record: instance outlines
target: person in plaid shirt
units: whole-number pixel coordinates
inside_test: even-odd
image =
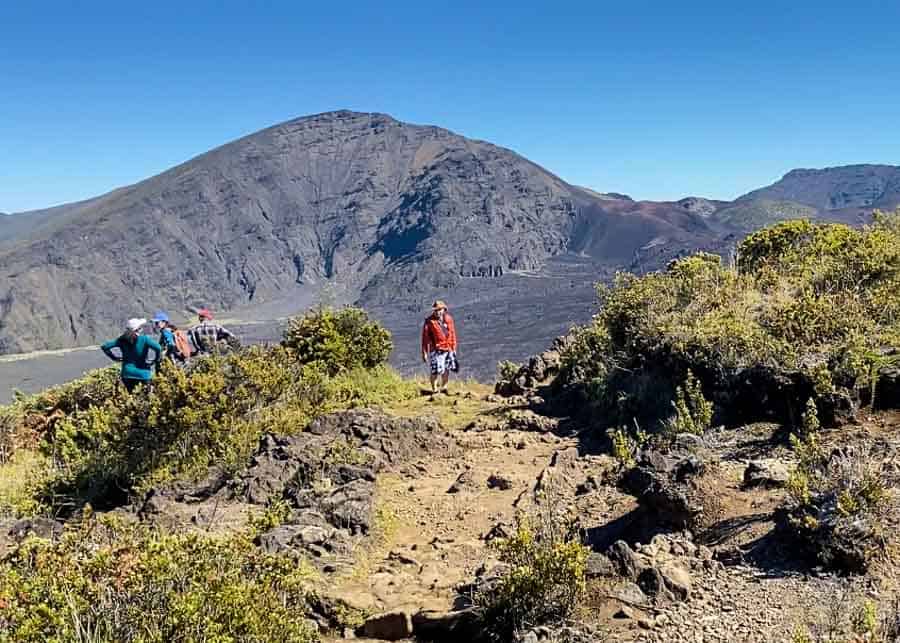
[[[225,341],[229,346],[233,347],[240,344],[237,337],[222,326],[212,321],[213,316],[210,310],[203,308],[198,311],[199,323],[191,328],[188,334],[191,341],[199,354],[210,353],[216,351],[220,341]]]

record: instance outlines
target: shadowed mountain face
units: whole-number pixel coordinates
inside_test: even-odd
[[[790,172],[773,185],[753,191],[739,198],[739,203],[762,199],[794,202],[812,207],[820,211],[829,211],[856,208],[894,208],[900,201],[900,167],[881,165],[854,165],[822,169],[797,169]]]
[[[13,217],[19,229],[0,234],[0,351],[9,352],[91,343],[117,329],[122,318],[159,307],[181,312],[202,304],[222,309],[243,308],[277,300],[304,299],[326,287],[332,300],[382,304],[420,301],[424,293],[452,287],[471,277],[499,278],[510,271],[538,271],[549,257],[573,250],[615,265],[629,261],[636,250],[659,235],[680,242],[696,233],[681,229],[687,214],[675,221],[631,207],[632,202],[575,188],[513,152],[437,128],[402,124],[385,115],[336,112],[294,120],[233,142],[148,180],[89,201]],[[696,234],[713,236],[698,216]]]
[[[545,274],[551,257],[575,256],[601,279],[619,268],[649,270],[695,248],[722,251],[734,243],[736,233],[756,227],[757,219],[771,217],[771,208],[758,205],[808,199],[798,213],[814,215],[836,204],[858,214],[857,204],[879,205],[896,197],[896,168],[847,169],[860,179],[841,178],[830,191],[825,185],[837,175],[793,171],[775,185],[730,204],[693,197],[672,203],[639,202],[621,194],[596,192],[572,186],[511,151],[435,127],[404,124],[384,115],[343,111],[296,119],[230,143],[145,181],[84,202],[0,218],[0,353],[90,344],[117,331],[123,318],[163,308],[178,315],[202,305],[239,312],[244,320],[298,311],[316,299],[331,303],[354,302],[391,314],[421,311],[424,302],[438,293],[453,292],[458,301],[495,306],[497,294],[514,291],[521,275],[536,280],[531,292],[552,291],[560,276]]]

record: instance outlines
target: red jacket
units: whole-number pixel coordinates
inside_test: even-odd
[[[433,316],[429,316],[424,323],[422,333],[422,348],[423,352],[440,351],[457,351],[457,339],[454,322],[452,317],[448,312],[444,312],[444,322],[447,328],[446,334],[439,320]]]

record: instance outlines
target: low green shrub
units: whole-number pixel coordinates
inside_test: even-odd
[[[501,360],[497,365],[497,378],[499,382],[510,382],[516,377],[522,365],[508,360]]]
[[[688,433],[701,435],[707,431],[711,426],[713,414],[713,404],[704,397],[700,382],[689,369],[684,385],[676,388],[676,398],[672,403],[674,410],[674,415],[669,419],[668,432],[673,435]]]
[[[89,518],[65,532],[57,543],[32,538],[0,563],[0,638],[21,643],[52,641],[192,642],[285,641],[309,643],[319,639],[307,619],[311,570],[289,558],[264,554],[246,534],[220,539],[193,534],[171,535],[155,534],[143,528]]]
[[[6,462],[18,448],[33,448],[39,443],[46,432],[51,431],[58,420],[68,415],[103,403],[116,394],[118,386],[118,371],[114,366],[89,372],[75,381],[49,388],[35,395],[27,396],[17,392],[11,405],[0,406],[0,463]]]
[[[586,589],[585,568],[588,551],[578,540],[563,537],[548,530],[535,529],[529,521],[522,519],[515,533],[509,538],[494,542],[501,562],[509,566],[509,570],[490,588],[475,599],[481,611],[485,630],[492,641],[511,641],[515,633],[523,631],[526,627],[558,622],[573,614],[580,604]]]
[[[892,215],[878,214],[872,224],[861,229],[797,220],[775,225],[750,235],[739,245],[736,266],[725,266],[718,256],[702,253],[673,261],[666,270],[641,276],[619,274],[610,287],[599,286],[600,310],[588,326],[577,329],[562,355],[562,367],[555,386],[582,392],[591,416],[604,418],[608,426],[630,425],[634,418],[653,431],[665,428],[672,404],[690,407],[683,381],[690,370],[726,422],[731,417],[743,422],[769,418],[787,422],[800,415],[810,392],[825,409],[834,395],[850,394],[859,401],[872,399],[876,374],[891,358],[889,348],[900,346],[900,211]],[[747,372],[777,376],[789,374],[790,387],[765,392],[784,397],[758,409],[735,393],[746,382]]]
[[[10,499],[0,511],[17,514],[46,509],[68,515],[88,502],[98,508],[116,505],[169,479],[200,477],[214,464],[227,473],[241,468],[265,432],[286,435],[305,430],[309,422],[322,413],[354,407],[383,405],[417,396],[416,384],[405,381],[382,361],[388,350],[382,343],[378,356],[374,348],[362,354],[365,365],[359,363],[359,354],[335,369],[319,359],[306,361],[288,346],[256,347],[195,359],[183,371],[165,361],[150,390],[139,390],[129,395],[117,384],[114,371],[100,371],[56,389],[0,407],[0,430],[9,437],[9,458],[19,451],[38,451],[49,461],[37,492],[30,485],[31,500],[24,498],[25,487],[10,488]],[[347,310],[333,316],[317,312],[316,319],[343,329],[356,329],[353,335],[338,334],[346,346],[368,333],[370,347],[385,337],[375,322],[367,322],[357,311]],[[309,336],[305,345],[313,348],[315,337]],[[317,352],[321,357],[330,354],[327,347]]]
[[[819,426],[814,404],[810,403],[804,416],[800,436],[792,434],[789,439],[799,461],[788,478],[784,508],[785,524],[810,553],[822,563],[844,571],[857,572],[866,570],[869,562],[886,544],[883,521],[884,514],[890,511],[888,493],[880,461],[864,451],[826,452],[820,445],[817,433]]]
[[[73,502],[73,510],[82,502],[105,504],[133,490],[139,491],[175,476],[199,476],[214,462],[226,469],[234,469],[242,464],[258,442],[261,432],[254,414],[277,402],[295,385],[291,371],[283,367],[282,349],[266,349],[255,347],[240,352],[197,360],[189,373],[165,364],[162,372],[154,381],[152,392],[142,391],[130,395],[120,390],[102,404],[92,406],[63,417],[41,443],[42,449],[54,462],[59,474],[47,490],[49,503],[64,509]],[[309,418],[303,417],[297,429],[301,430]]]
[[[284,334],[282,344],[301,364],[318,363],[332,375],[358,367],[370,368],[383,364],[388,358],[393,347],[390,332],[373,320],[361,309],[349,307],[338,310],[324,308],[290,320]]]

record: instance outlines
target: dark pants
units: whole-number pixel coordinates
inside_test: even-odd
[[[132,393],[138,386],[149,386],[150,382],[148,380],[128,379],[123,378],[122,382],[125,388],[128,393]]]

